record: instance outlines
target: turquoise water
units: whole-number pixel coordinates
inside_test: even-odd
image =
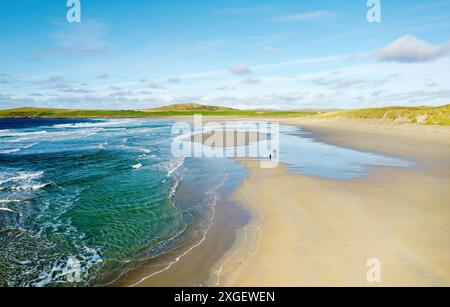
[[[74,284],[83,285],[107,284],[135,266],[137,260],[149,259],[167,251],[180,243],[178,239],[198,219],[197,232],[208,227],[199,221],[207,221],[213,212],[207,206],[213,203],[213,192],[224,180],[216,180],[208,173],[224,167],[219,163],[208,163],[208,168],[204,167],[201,176],[211,179],[203,184],[204,193],[197,196],[194,204],[183,203],[178,206],[172,202],[180,180],[187,172],[187,166],[201,170],[202,164],[195,161],[184,164],[185,160],[172,158],[171,151],[171,121],[127,120],[82,121],[78,120],[15,120],[9,123],[2,119],[0,134],[0,284],[4,286],[35,286],[68,285],[67,276],[77,277]],[[198,177],[186,180],[200,180]],[[190,172],[191,177],[196,173]]]
[[[237,156],[244,157],[249,157],[261,160],[267,160],[270,153],[274,157],[274,161],[280,162],[287,165],[288,170],[294,173],[341,180],[356,179],[365,175],[372,166],[414,167],[414,163],[401,159],[368,152],[363,152],[331,145],[315,140],[311,134],[296,126],[279,125],[279,129],[258,130],[261,126],[258,127],[258,122],[246,121],[244,122],[234,122],[226,125],[227,129],[239,131],[248,131],[269,133],[268,140],[259,142],[254,148],[253,152],[258,153],[254,156],[248,156],[253,151],[249,150],[249,146],[223,149],[224,155],[231,157]],[[225,127],[223,123],[219,125],[210,126],[210,130],[219,130],[220,126]],[[275,131],[279,131],[278,136],[274,137],[269,134]]]
[[[373,166],[382,166],[409,167],[414,166],[412,162],[397,158],[389,157],[373,153],[359,151],[326,144],[318,141],[311,137],[311,134],[302,130],[301,128],[289,126],[281,126],[280,147],[280,161],[287,164],[289,170],[295,173],[304,174],[334,179],[355,179],[367,174],[368,169]]]
[[[245,170],[231,159],[217,158],[175,158],[171,153],[172,140],[177,136],[170,134],[173,122],[169,120],[129,119],[87,120],[63,119],[0,119],[0,286],[68,286],[107,285],[149,259],[166,259],[172,261],[166,254],[197,244],[203,239],[214,215],[215,205],[220,197],[218,190],[227,182],[232,182],[231,191],[245,177]],[[409,166],[407,161],[331,146],[314,140],[297,127],[281,126],[279,158],[293,172],[335,179],[352,179],[365,175],[369,167],[376,165]],[[234,128],[239,129],[243,124],[235,123]]]

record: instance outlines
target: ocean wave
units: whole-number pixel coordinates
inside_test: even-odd
[[[142,147],[134,146],[122,145],[118,145],[120,146],[115,146],[116,149],[127,150],[133,151],[140,152],[147,154],[151,153],[152,151],[150,149]]]
[[[96,134],[103,130],[103,128],[92,128],[90,129],[63,130],[55,131],[49,131],[27,132],[10,134],[7,136],[15,138],[8,141],[12,142],[47,141],[52,141],[52,142],[56,141],[72,139],[83,138],[91,136]]]
[[[22,149],[20,148],[15,148],[17,149],[2,150],[1,149],[0,154],[8,154],[18,152]]]
[[[0,199],[0,204],[4,204],[19,203],[23,202],[23,200],[13,199],[2,199],[1,201]]]
[[[19,139],[2,139],[1,141],[4,143],[17,143],[22,141]]]
[[[34,184],[30,185],[14,186],[4,187],[0,187],[0,190],[10,190],[14,191],[31,190],[39,190],[48,186],[50,184],[46,183],[42,183],[44,184]]]
[[[178,177],[177,176],[174,180],[174,181],[169,193],[169,199],[173,199],[179,186],[181,179]]]
[[[108,146],[108,142],[106,141],[107,142],[103,142],[95,146],[93,146],[97,149],[104,149]]]
[[[13,210],[8,208],[1,207],[0,210],[0,211],[4,211],[13,213],[17,213]]]
[[[39,143],[33,143],[28,145],[22,146],[18,148],[9,149],[5,150],[0,150],[0,154],[7,154],[16,153],[22,151],[23,149],[27,149],[32,147],[38,144]]]
[[[23,132],[13,132],[9,130],[6,133],[2,131],[0,131],[0,137],[14,137],[33,136],[37,136],[49,134],[48,133],[46,130],[41,131]]]
[[[98,263],[103,261],[99,253],[95,249],[85,246],[79,250],[81,254],[69,256],[66,261],[58,260],[53,263],[47,270],[43,270],[38,278],[29,282],[26,286],[39,287],[44,287],[54,282],[74,283],[73,284],[86,282],[88,273],[91,268]]]
[[[183,157],[179,157],[181,158],[178,158],[169,162],[170,163],[165,164],[165,168],[167,172],[167,177],[169,177],[184,164],[185,158]]]
[[[128,132],[131,132],[133,134],[144,133],[153,131],[159,129],[163,129],[166,127],[154,127],[138,128],[134,128],[132,127],[128,129]]]
[[[125,125],[130,123],[133,122],[129,120],[127,121],[121,120],[119,121],[112,120],[108,121],[103,121],[95,122],[83,123],[63,124],[54,125],[51,127],[56,128],[88,128],[103,127],[121,125]]]
[[[15,176],[3,178],[5,177],[0,177],[0,184],[3,184],[9,182],[23,181],[27,181],[40,178],[44,173],[43,171],[31,172],[24,171],[22,172],[18,172],[13,175]]]
[[[0,212],[4,211],[3,212],[11,213],[16,215],[16,217],[22,217],[22,213],[18,212],[15,211],[9,208],[4,207],[0,207]]]

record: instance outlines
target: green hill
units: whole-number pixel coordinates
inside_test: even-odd
[[[197,104],[178,104],[158,108],[138,110],[92,110],[70,109],[28,108],[21,108],[6,110],[0,110],[0,118],[105,118],[162,117],[185,116],[191,116],[195,114],[201,114],[205,116],[224,116],[247,117],[294,117],[309,116],[317,118],[333,118],[389,120],[398,123],[413,123],[431,125],[450,125],[450,105],[446,105],[438,107],[430,107],[426,106],[418,107],[393,107],[335,111],[328,112],[296,111],[256,110],[241,110],[217,106],[213,106]]]
[[[155,108],[149,109],[143,109],[142,111],[150,112],[167,111],[229,111],[234,110],[234,109],[226,107],[217,106],[205,105],[193,103],[189,103],[187,104],[177,104]]]
[[[185,105],[176,105],[153,109],[135,110],[90,110],[68,109],[34,108],[26,108],[28,107],[6,110],[0,110],[0,118],[114,118],[127,117],[131,118],[148,117],[156,117],[191,116],[195,114],[200,114],[206,116],[226,116],[249,117],[296,117],[317,114],[313,112],[278,111],[240,110],[222,107],[197,105],[195,104],[187,104]]]

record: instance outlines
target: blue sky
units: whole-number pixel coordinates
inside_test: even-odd
[[[279,1],[235,0],[132,0],[81,0],[82,23],[68,23],[66,19],[66,0],[11,0],[0,2],[0,109],[28,106],[83,108],[135,109],[174,103],[194,102],[244,108],[352,108],[394,105],[437,105],[450,103],[450,0],[381,0],[381,23],[368,23],[366,0]]]

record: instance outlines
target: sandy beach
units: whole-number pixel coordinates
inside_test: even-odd
[[[409,125],[395,125],[391,123],[334,119],[324,120],[301,118],[268,119],[291,125],[299,125],[317,141],[367,152],[372,152],[405,159],[416,163],[413,168],[372,167],[365,177],[349,180],[336,180],[290,173],[282,163],[272,169],[261,169],[258,161],[238,160],[248,171],[248,176],[234,194],[233,199],[219,203],[214,222],[204,241],[162,273],[149,279],[144,278],[150,272],[144,265],[116,285],[129,285],[140,281],[137,286],[198,285],[222,286],[450,286],[450,210],[449,201],[450,167],[448,159],[450,151],[450,129],[446,127]],[[369,283],[367,279],[367,260],[376,258],[381,263],[381,283]],[[252,217],[247,224],[233,223],[244,211],[239,204],[250,211]],[[214,118],[207,121],[231,120],[229,118]]]
[[[330,180],[288,173],[282,165],[275,169],[261,169],[256,161],[239,161],[249,169],[249,175],[236,194],[237,199],[252,210],[254,219],[241,233],[235,245],[214,269],[219,273],[210,283],[223,286],[359,286],[382,285],[387,286],[450,285],[450,209],[448,200],[450,171],[448,158],[450,152],[448,127],[434,127],[410,125],[401,126],[382,123],[341,120],[326,120],[284,119],[284,123],[300,125],[317,140],[355,149],[386,154],[413,160],[419,165],[414,169],[403,169],[383,167],[372,168],[369,175],[357,180]],[[366,276],[368,270],[367,261],[374,258],[380,259],[382,283],[368,283]]]

